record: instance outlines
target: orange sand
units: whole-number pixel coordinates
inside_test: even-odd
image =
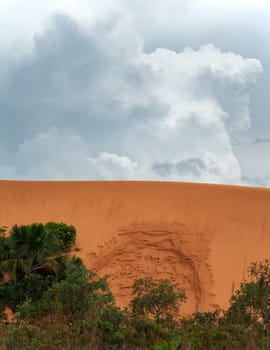
[[[226,307],[232,291],[246,275],[246,269],[250,262],[264,259],[270,256],[270,189],[266,189],[232,186],[181,183],[105,181],[73,182],[50,182],[0,181],[0,225],[26,224],[35,222],[60,221],[76,226],[78,234],[78,245],[81,249],[80,253],[88,267],[95,270],[101,275],[109,274],[111,287],[120,305],[125,305],[129,299],[132,284],[135,278],[151,274],[155,277],[174,277],[184,288],[189,298],[183,312],[191,312],[197,310],[205,311],[217,306]]]

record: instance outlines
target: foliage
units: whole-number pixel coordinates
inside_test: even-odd
[[[35,349],[44,350],[48,349],[48,345],[46,337],[46,332],[38,327],[22,321],[17,325],[12,325],[12,324],[7,327],[6,342],[6,349],[9,350],[26,349],[33,350]]]
[[[219,320],[220,322],[220,314],[216,311],[212,312],[203,312],[205,313],[198,312],[192,315],[192,317],[182,320],[181,325],[181,342],[184,348],[187,347],[191,349],[196,349],[200,350],[207,349],[216,349],[218,345],[219,349],[226,349],[228,341],[228,335],[226,331],[220,327]]]
[[[40,298],[45,290],[47,290],[54,280],[54,276],[43,276],[35,274],[29,274],[23,278],[20,282],[15,283],[11,281],[5,282],[7,283],[0,284],[0,307],[8,307],[15,312],[17,305],[23,303],[27,299],[36,300]]]
[[[169,329],[160,323],[156,323],[154,320],[148,319],[137,318],[131,314],[127,320],[125,325],[126,339],[125,343],[128,349],[154,349],[154,347],[159,345],[164,344],[172,346],[173,343],[178,343],[179,333],[176,327],[172,329]]]
[[[170,319],[171,315],[175,315],[179,314],[180,303],[186,301],[186,296],[183,290],[179,287],[173,282],[167,279],[155,280],[151,277],[147,277],[136,280],[133,286],[133,293],[134,297],[131,302],[130,306],[133,314],[144,317],[149,317],[154,319],[156,323]]]
[[[248,348],[261,349],[270,349],[269,324],[270,302],[270,261],[266,260],[263,262],[258,262],[252,263],[248,269],[249,280],[241,283],[240,288],[231,296],[231,305],[225,312],[199,313],[194,314],[191,318],[182,320],[181,329],[181,334],[182,344],[190,349],[238,349]]]
[[[51,303],[54,311],[54,305],[57,304],[59,312],[63,313],[68,321],[68,322],[72,322],[77,319],[81,320],[90,317],[94,320],[94,319],[98,318],[101,312],[102,308],[114,302],[113,297],[108,287],[106,278],[99,278],[93,271],[87,271],[83,264],[78,261],[73,261],[67,265],[67,274],[66,278],[55,284],[48,290],[47,295],[48,303]]]
[[[8,274],[11,280],[15,282],[23,280],[25,276],[30,274],[53,275],[57,276],[59,265],[57,262],[57,257],[69,252],[74,245],[76,232],[74,226],[68,226],[62,223],[61,224],[50,222],[45,225],[41,224],[21,225],[23,226],[14,225],[7,236],[1,232],[0,239],[0,275]]]
[[[157,341],[154,346],[154,350],[176,350],[178,348],[177,341],[168,341],[170,342],[166,341],[162,340],[163,341]]]
[[[85,268],[80,258],[73,257],[69,254],[75,247],[76,231],[74,227],[50,222],[45,225],[37,224],[13,227],[7,235],[6,228],[0,229],[0,310],[0,348],[11,350],[15,349],[40,350],[46,349],[59,350],[66,349],[127,350],[150,350],[259,349],[270,349],[270,260],[252,263],[248,270],[248,278],[232,296],[230,306],[226,311],[218,310],[210,312],[196,312],[191,316],[180,319],[180,305],[187,299],[184,291],[173,281],[166,279],[155,280],[151,277],[135,280],[133,288],[133,297],[127,309],[120,309],[115,305],[113,296],[108,286],[108,276],[100,277]],[[9,323],[4,311],[7,307],[14,311],[16,322]]]
[[[255,324],[260,325],[264,328],[266,332],[270,334],[270,260],[266,260],[263,262],[258,262],[252,263],[248,269],[249,281],[245,281],[241,284],[239,289],[234,294],[231,299],[231,306],[228,311],[227,314],[228,319],[232,320],[236,320],[246,325],[247,327]]]
[[[56,253],[61,253],[65,252],[66,253],[70,252],[74,247],[75,249],[76,230],[74,226],[63,223],[62,223],[49,222],[45,224],[45,229],[48,233],[49,238],[54,242],[54,246],[56,249]]]
[[[9,250],[8,247],[8,239],[6,236],[6,231],[7,231],[6,227],[0,227],[0,282],[4,280],[4,272],[1,268],[1,264],[3,260],[5,260],[8,255]]]
[[[41,224],[21,225],[23,226],[14,225],[7,235],[6,230],[2,228],[0,231],[0,274],[1,280],[5,283],[0,284],[0,307],[9,306],[14,312],[18,305],[29,299],[34,301],[40,298],[45,290],[49,288],[55,280],[61,280],[64,276],[65,267],[69,258],[67,254],[75,244],[75,239],[76,231],[74,227],[63,224],[50,222],[45,225]]]
[[[103,348],[110,349],[119,349],[123,346],[127,336],[125,327],[126,323],[126,316],[125,312],[113,305],[109,305],[103,309],[101,314],[96,324],[97,330],[97,334],[99,338],[100,342],[103,346]]]

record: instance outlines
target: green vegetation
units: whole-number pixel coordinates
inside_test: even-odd
[[[46,224],[36,224],[20,226],[15,225],[8,233],[3,227],[0,231],[0,349],[11,350],[75,349],[108,350],[142,350],[151,349],[155,350],[254,349],[270,349],[270,261],[252,263],[249,269],[249,277],[232,296],[230,306],[227,310],[217,310],[212,312],[196,313],[188,318],[181,318],[181,304],[187,299],[185,293],[174,281],[166,279],[154,280],[151,276],[134,281],[132,299],[127,309],[121,309],[116,306],[113,296],[108,286],[108,276],[99,277],[93,272],[86,269],[81,260],[72,253],[77,250],[75,243],[76,231],[73,226],[51,222]],[[13,321],[7,318],[6,310],[11,310],[14,315]]]
[[[162,323],[170,321],[171,319],[179,313],[179,304],[186,300],[186,296],[183,290],[171,281],[166,279],[158,281],[154,281],[152,277],[149,277],[136,280],[133,286],[133,293],[134,297],[131,303],[131,309],[133,314],[139,316],[137,317],[149,318],[153,319],[157,324],[162,322]]]

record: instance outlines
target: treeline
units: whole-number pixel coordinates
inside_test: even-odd
[[[80,258],[75,256],[76,246],[76,231],[74,226],[50,222],[46,224],[36,224],[21,226],[16,225],[7,233],[3,227],[0,232],[0,348],[8,350],[54,350],[114,349],[118,350],[131,349],[175,350],[234,349],[270,349],[270,264],[269,260],[251,264],[248,270],[249,277],[231,297],[230,307],[226,310],[217,310],[213,312],[196,313],[188,318],[181,317],[181,306],[188,296],[173,280],[154,280],[150,277],[134,280],[132,299],[127,308],[121,309],[117,307],[107,282],[108,276],[100,277],[91,271],[87,270]],[[8,312],[14,315],[12,321],[8,316]]]

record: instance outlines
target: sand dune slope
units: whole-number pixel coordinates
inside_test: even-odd
[[[208,310],[216,306],[226,307],[232,291],[245,276],[246,269],[250,262],[270,257],[270,189],[198,184],[149,182],[32,182],[0,181],[0,225],[26,224],[34,222],[61,221],[75,225],[78,232],[78,245],[81,249],[80,253],[88,267],[102,275],[109,274],[111,286],[119,304],[124,305],[129,301],[131,287],[134,279],[150,274],[156,277],[174,277],[184,288],[189,298],[183,311]]]

